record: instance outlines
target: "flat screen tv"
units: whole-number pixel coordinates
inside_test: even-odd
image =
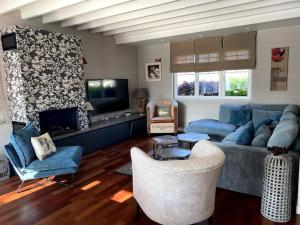
[[[98,79],[96,80],[87,80],[87,96],[94,109],[92,113],[93,115],[122,110],[129,109],[128,79]]]

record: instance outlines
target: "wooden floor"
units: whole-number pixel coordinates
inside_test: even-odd
[[[84,157],[82,163],[81,169],[76,176],[77,180],[76,187],[72,189],[55,184],[48,183],[38,187],[18,194],[14,192],[20,183],[18,178],[14,177],[7,181],[0,183],[0,225],[27,225],[31,224],[48,225],[58,225],[62,224],[73,225],[78,224],[87,225],[91,224],[100,225],[114,225],[137,224],[146,225],[155,224],[144,215],[137,221],[135,217],[136,205],[132,195],[132,188],[131,177],[117,174],[112,171],[116,169],[130,161],[129,151],[132,146],[136,146],[148,151],[151,147],[151,140],[146,137],[140,137],[131,139],[127,141],[101,150]],[[260,214],[260,198],[240,194],[233,192],[217,189],[216,204],[214,219],[215,225],[267,225],[276,224],[264,219]],[[292,221],[287,225],[300,225],[300,217],[294,215]],[[27,185],[31,186],[33,182],[28,182]]]

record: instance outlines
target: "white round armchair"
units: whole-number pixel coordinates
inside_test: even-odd
[[[166,225],[184,225],[197,223],[205,220],[211,217],[214,211],[216,186],[218,177],[225,158],[224,153],[214,144],[208,141],[200,141],[193,147],[189,160],[159,161],[155,160],[139,149],[135,147],[131,149],[133,180],[133,195],[140,207],[149,218],[158,223]]]

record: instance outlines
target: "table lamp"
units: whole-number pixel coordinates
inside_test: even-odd
[[[148,95],[148,90],[145,88],[137,88],[134,93],[137,100],[138,112],[140,115],[144,115],[146,112],[146,106],[148,99],[149,93]]]

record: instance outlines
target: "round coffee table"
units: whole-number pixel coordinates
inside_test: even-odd
[[[186,159],[188,158],[191,152],[190,150],[181,148],[173,147],[169,147],[171,148],[163,148],[156,152],[155,159],[160,160],[171,160],[182,159],[180,160]]]
[[[157,136],[152,138],[153,146],[153,156],[155,159],[157,151],[162,148],[167,148],[175,146],[178,146],[178,141],[176,136],[170,135],[163,135],[161,136]]]
[[[177,134],[178,142],[182,144],[183,142],[187,142],[189,145],[190,149],[192,149],[193,145],[197,142],[203,140],[208,140],[211,138],[206,134],[197,133],[189,132],[191,133],[187,133],[179,134],[178,135]]]

